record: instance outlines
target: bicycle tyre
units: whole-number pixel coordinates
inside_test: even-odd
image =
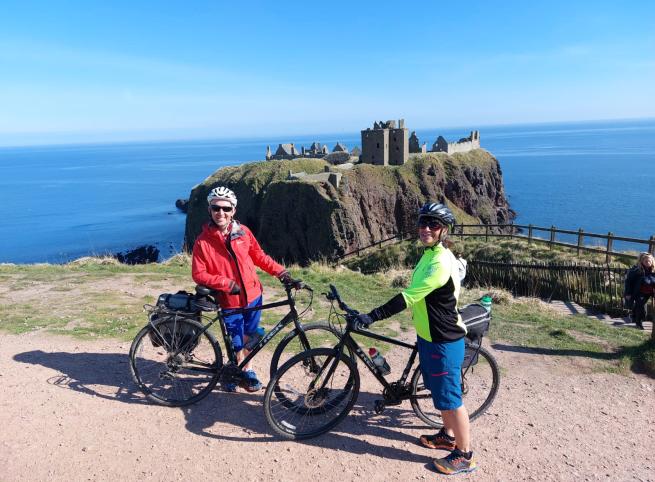
[[[314,390],[307,390],[309,385],[316,377],[316,373],[312,373],[310,368],[312,359],[319,367],[328,366],[333,361],[336,353],[334,348],[316,348],[298,354],[282,365],[269,383],[264,398],[264,410],[267,421],[276,434],[286,439],[301,440],[315,437],[331,430],[347,416],[356,402],[360,386],[359,373],[356,366],[348,356],[340,353],[340,359],[324,393],[319,393]],[[336,382],[337,388],[333,388]]]
[[[149,400],[160,405],[173,407],[189,405],[197,402],[209,394],[216,386],[223,363],[220,347],[212,333],[206,331],[199,336],[193,334],[190,339],[188,333],[199,333],[203,328],[203,324],[188,318],[176,317],[173,322],[169,320],[147,325],[136,335],[129,352],[131,376],[136,384]],[[169,323],[165,336],[161,336],[164,323]]]
[[[271,360],[270,371],[270,376],[272,379],[280,365],[281,358],[283,365],[289,358],[297,353],[289,354],[292,350],[291,343],[297,342],[302,345],[298,339],[299,334],[298,329],[295,328],[284,336],[275,349]],[[334,338],[334,342],[330,341],[329,347],[336,345],[340,339],[341,333],[336,329],[324,322],[314,322],[303,324],[303,330],[310,335],[316,335],[319,330],[327,332]],[[320,348],[315,346],[300,346],[300,352],[306,351],[313,348]],[[354,355],[346,345],[345,350],[354,363]],[[287,359],[283,359],[283,354],[290,357]],[[309,344],[311,345],[311,340],[308,340]]]
[[[477,364],[467,367],[463,367],[461,371],[466,372],[462,380],[462,388],[463,402],[469,413],[469,420],[473,421],[483,414],[492,404],[498,392],[500,381],[500,371],[494,356],[484,348],[480,347]],[[410,399],[413,410],[420,419],[431,427],[440,428],[443,424],[439,410],[434,407],[430,391],[424,387],[420,366],[415,369],[411,380],[412,392]]]

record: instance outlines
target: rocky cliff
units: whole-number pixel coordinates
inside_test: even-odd
[[[450,155],[430,153],[413,155],[406,165],[387,167],[359,163],[350,170],[344,170],[338,188],[327,182],[313,182],[302,180],[287,180],[290,172],[322,173],[327,163],[320,159],[301,159],[252,163],[221,169],[193,189],[190,196],[185,235],[186,246],[191,247],[202,226],[208,219],[206,195],[216,185],[225,185],[234,190],[239,200],[236,218],[251,228],[266,251],[274,257],[287,263],[305,263],[311,260],[332,258],[399,233],[415,233],[417,207],[428,200],[446,203],[451,207],[460,223],[479,223],[500,224],[510,222],[515,217],[505,197],[501,170],[497,160],[485,150],[479,149],[470,152]]]

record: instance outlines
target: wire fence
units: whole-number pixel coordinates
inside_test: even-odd
[[[571,264],[567,265],[556,265],[544,263],[519,264],[474,260],[468,262],[467,278],[469,283],[481,286],[493,286],[506,289],[516,296],[528,296],[549,300],[554,299],[574,302],[584,307],[592,308],[614,316],[622,316],[625,312],[623,305],[623,289],[627,268],[609,265],[595,266]]]

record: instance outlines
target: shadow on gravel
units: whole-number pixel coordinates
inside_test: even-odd
[[[542,355],[566,356],[585,357],[603,360],[615,360],[619,359],[623,356],[623,352],[615,352],[611,353],[603,352],[597,352],[585,350],[567,349],[553,349],[537,347],[525,347],[494,343],[490,345],[496,350],[501,351],[520,353]]]
[[[133,384],[129,371],[129,360],[127,354],[109,353],[86,353],[48,352],[38,350],[15,354],[14,360],[21,363],[44,366],[62,373],[47,380],[50,384],[106,399],[129,403],[148,403]]]
[[[347,417],[332,431],[315,438],[296,442],[301,444],[350,453],[375,455],[385,459],[420,462],[426,464],[433,458],[414,453],[418,435],[404,434],[404,429],[421,429],[426,433],[435,433],[436,429],[426,427],[409,408],[403,406],[387,408],[381,415],[375,415],[372,409],[375,400],[380,398],[380,394],[360,392],[356,405]],[[197,404],[181,408],[186,415],[186,428],[195,434],[223,441],[256,442],[276,442],[285,443],[290,441],[273,435],[265,419],[262,406],[262,394],[230,393],[215,391]],[[380,444],[370,443],[363,437],[374,437],[380,440]],[[227,429],[223,427],[214,427],[216,423],[232,425]],[[407,444],[402,449],[392,445]]]
[[[400,406],[387,407],[382,414],[377,415],[373,412],[374,400],[381,398],[379,393],[360,392],[357,402],[350,414],[332,431],[315,438],[297,442],[302,444],[337,451],[359,454],[370,454],[385,459],[392,459],[430,464],[431,458],[416,453],[418,432],[410,435],[404,431],[421,429],[421,433],[431,433],[437,430],[428,427],[419,420],[406,402]],[[129,360],[127,354],[47,352],[35,350],[18,354],[13,357],[16,362],[47,367],[62,373],[48,379],[48,383],[89,395],[124,403],[150,404],[133,383],[129,371]],[[217,389],[195,405],[169,409],[182,411],[185,416],[187,430],[197,435],[224,441],[258,442],[289,441],[272,435],[265,418],[262,406],[263,390],[256,394],[239,393],[225,393]],[[374,437],[380,443],[372,443],[364,439]]]

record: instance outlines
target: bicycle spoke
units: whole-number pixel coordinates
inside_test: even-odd
[[[481,348],[475,361],[467,357],[464,361],[472,365],[463,367],[461,381],[463,402],[469,413],[470,420],[474,420],[482,414],[492,403],[498,390],[500,373],[495,361],[489,352]],[[419,368],[412,377],[413,393],[411,399],[412,407],[419,418],[430,425],[437,428],[442,426],[441,412],[434,407],[431,392],[425,387]]]
[[[174,322],[160,322],[155,327],[149,326],[138,335],[130,352],[131,367],[134,379],[147,396],[158,403],[169,405],[183,405],[202,398],[215,386],[218,376],[218,370],[221,365],[220,350],[209,333],[200,334],[200,324],[177,318]]]
[[[306,352],[313,355],[300,355],[294,358],[280,370],[269,386],[265,398],[265,409],[269,422],[278,433],[291,438],[304,438],[320,434],[327,430],[347,414],[353,404],[358,391],[358,381],[352,373],[352,367],[341,359],[327,381],[324,377],[330,374],[330,361],[333,361],[333,351],[329,349],[319,349]],[[324,370],[317,373],[312,373],[310,359],[315,360],[316,364]]]

